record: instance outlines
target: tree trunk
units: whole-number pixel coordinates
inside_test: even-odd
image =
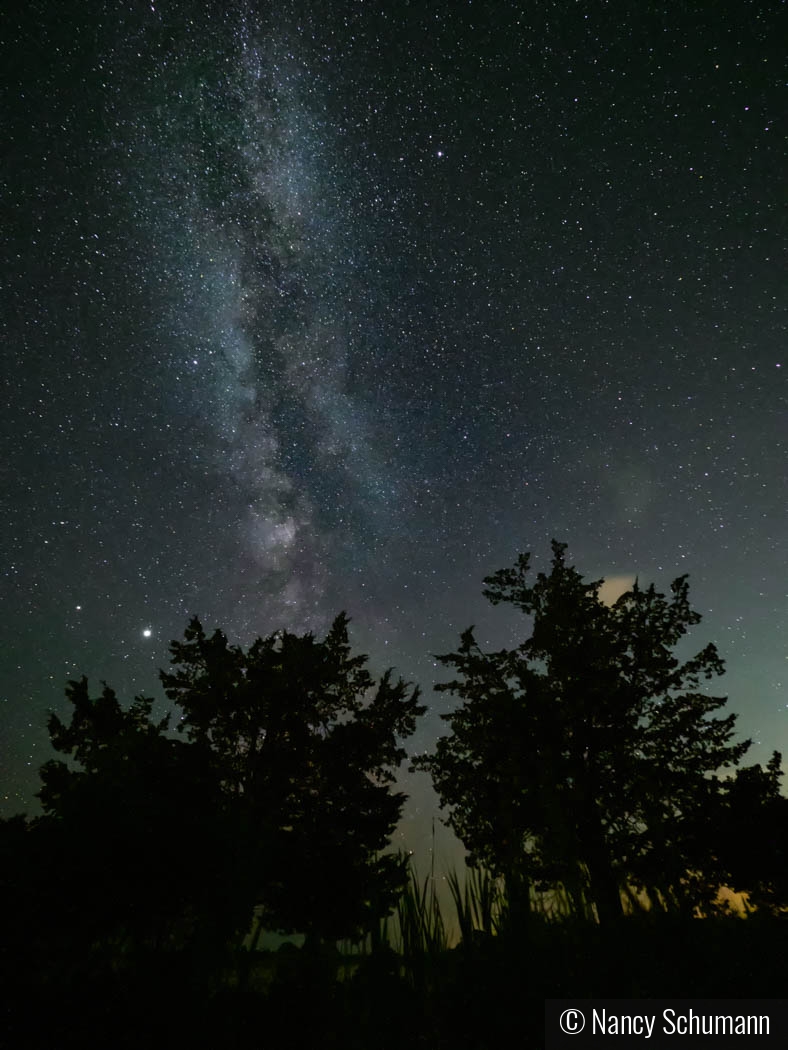
[[[532,907],[531,896],[531,880],[525,869],[526,863],[522,855],[518,854],[510,858],[505,877],[505,885],[508,910],[508,922],[515,935],[526,926],[529,920]]]
[[[593,793],[589,791],[586,795],[586,803],[583,823],[579,829],[579,838],[589,876],[591,897],[596,906],[598,920],[603,926],[620,920],[625,914],[618,877],[613,866],[603,826]]]
[[[586,861],[590,879],[592,897],[595,904],[600,924],[606,925],[620,920],[625,913],[618,879],[611,863],[609,855],[602,837],[601,828],[595,827],[589,837],[591,841],[586,840]]]

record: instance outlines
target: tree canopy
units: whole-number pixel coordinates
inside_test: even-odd
[[[183,642],[172,642],[171,651],[175,671],[160,675],[167,695],[184,712],[179,726],[191,741],[209,749],[226,792],[235,797],[245,823],[251,863],[257,872],[256,900],[267,923],[278,930],[334,938],[360,932],[391,910],[404,880],[402,859],[384,851],[400,815],[405,795],[392,789],[397,769],[406,754],[400,742],[414,731],[417,717],[423,712],[418,690],[387,672],[376,683],[366,667],[367,657],[350,653],[347,616],[339,614],[323,641],[282,631],[256,641],[247,652],[230,644],[221,630],[207,636],[197,618],[190,622]]]
[[[37,840],[45,840],[61,875],[52,895],[60,900],[52,909],[67,928],[75,927],[92,941],[151,948],[220,944],[248,927],[249,915],[245,907],[238,820],[228,806],[207,753],[167,734],[169,719],[152,720],[153,699],[138,696],[126,710],[108,685],[97,698],[90,698],[87,678],[69,683],[66,693],[72,709],[68,724],[53,714],[48,718],[52,747],[72,761],[50,760],[41,769],[42,786],[39,795],[45,813],[33,829]]]
[[[780,792],[782,755],[775,750],[764,768],[759,764],[738,769],[735,776],[725,780],[723,794],[715,812],[709,814],[702,831],[718,858],[722,881],[733,889],[747,894],[747,904],[763,913],[779,914],[788,908],[788,800]]]
[[[41,768],[43,817],[4,827],[5,843],[26,855],[33,871],[44,854],[63,874],[49,893],[56,922],[66,941],[77,935],[87,943],[151,949],[229,944],[248,930],[255,907],[266,929],[330,939],[359,936],[392,910],[406,878],[404,858],[387,849],[406,795],[395,789],[395,774],[406,753],[402,745],[422,711],[418,690],[387,672],[376,681],[366,667],[367,657],[350,652],[347,616],[340,614],[323,640],[282,631],[258,640],[246,651],[229,643],[222,630],[208,636],[197,618],[189,623],[183,640],[171,643],[173,669],[160,674],[168,698],[176,704],[178,736],[170,732],[170,717],[153,719],[153,699],[138,697],[125,709],[109,686],[93,698],[86,677],[68,684],[69,720],[49,715],[51,746],[65,758],[50,760]]]
[[[707,862],[696,827],[706,804],[720,789],[715,773],[738,762],[750,744],[733,740],[735,715],[717,715],[727,700],[703,692],[703,682],[723,673],[723,664],[713,643],[682,662],[674,650],[700,616],[690,608],[687,576],[674,580],[669,597],[637,582],[610,607],[599,599],[600,581],[587,582],[565,559],[566,545],[553,541],[551,570],[529,581],[530,555],[521,555],[514,566],[486,578],[484,595],[494,604],[507,603],[530,617],[531,635],[515,649],[484,653],[469,627],[455,652],[437,658],[458,676],[436,687],[459,696],[461,705],[446,716],[451,733],[439,739],[435,752],[415,762],[431,774],[449,823],[470,851],[471,860],[505,876],[512,896],[526,903],[532,888],[562,885],[582,914],[595,913],[604,921],[621,914],[623,887],[647,888],[654,898],[692,908],[711,895],[711,883],[695,877]]]

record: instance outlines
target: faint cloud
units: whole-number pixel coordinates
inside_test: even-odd
[[[635,575],[616,575],[604,579],[598,591],[598,597],[602,603],[609,606],[613,605],[620,596],[632,588],[636,579]]]

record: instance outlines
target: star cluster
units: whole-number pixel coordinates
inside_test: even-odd
[[[701,624],[697,647],[714,639],[730,666],[725,684],[743,731],[766,750],[786,741],[786,334],[784,166],[788,101],[776,5],[479,4],[250,3],[82,4],[57,15],[35,3],[16,16],[8,62],[13,88],[4,189],[12,213],[5,241],[3,343],[9,392],[4,415],[4,643],[0,679],[3,745],[10,756],[3,812],[31,809],[37,767],[49,756],[43,712],[61,708],[64,680],[84,672],[126,694],[154,691],[168,643],[195,613],[243,643],[279,627],[321,631],[342,607],[353,617],[354,641],[374,662],[420,681],[432,706],[414,746],[430,746],[447,699],[429,693],[439,673],[431,653],[447,651],[471,621],[486,644],[506,644],[523,627],[484,607],[480,579],[528,549],[545,559],[551,537],[569,541],[573,561],[589,576],[653,579],[661,587],[688,571]],[[431,815],[432,799],[416,777],[405,835],[418,839]]]

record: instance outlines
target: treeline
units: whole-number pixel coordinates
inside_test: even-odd
[[[256,917],[257,929],[306,935],[305,957],[320,958],[320,947],[343,940],[382,948],[381,923],[408,899],[408,859],[389,849],[405,799],[394,782],[423,708],[418,689],[387,672],[377,682],[348,642],[348,618],[340,613],[324,639],[278,631],[243,651],[218,630],[209,636],[196,618],[171,648],[172,668],[159,674],[175,718],[153,719],[153,699],[140,697],[125,709],[109,686],[92,698],[86,678],[69,683],[70,721],[48,718],[55,757],[41,768],[41,816],[0,822],[0,871],[6,988],[25,1002],[25,989],[78,991],[113,974],[151,973],[177,955],[200,987],[213,988]],[[563,916],[614,931],[628,912],[711,917],[723,909],[719,888],[738,890],[758,915],[779,915],[788,905],[788,802],[780,793],[780,755],[766,765],[740,766],[750,745],[734,739],[735,714],[722,714],[725,698],[708,695],[704,683],[722,674],[723,662],[712,644],[681,661],[676,648],[701,617],[690,608],[686,576],[673,582],[669,596],[636,584],[610,606],[599,599],[600,581],[588,582],[565,561],[565,545],[554,543],[551,569],[530,579],[529,555],[485,580],[485,596],[520,610],[527,619],[526,639],[515,649],[483,652],[469,628],[454,652],[438,657],[453,677],[437,687],[458,699],[433,753],[413,759],[412,767],[430,773],[448,822],[468,850],[473,885],[496,887],[496,929],[472,916],[484,906],[454,886],[466,948],[477,932],[528,936],[545,893],[563,901]],[[22,1016],[11,1011],[9,1024],[16,1034]]]

